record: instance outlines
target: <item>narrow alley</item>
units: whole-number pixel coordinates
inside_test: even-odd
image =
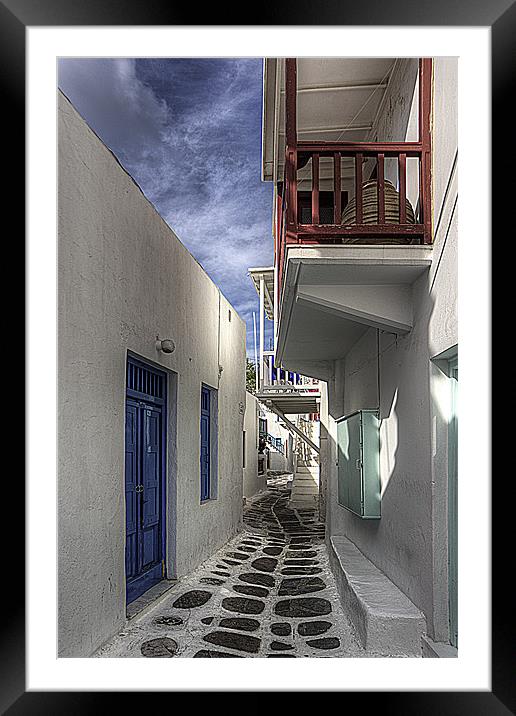
[[[204,106],[203,121],[195,122],[197,151],[178,164],[175,152],[143,172],[144,177],[165,166],[170,185],[164,193],[143,182],[135,165],[119,159],[111,140],[81,115],[82,72],[120,74],[118,65],[63,64],[58,103],[59,178],[58,433],[58,657],[290,658],[349,657],[456,658],[458,654],[458,331],[456,289],[457,219],[457,58],[389,57],[279,58],[155,62],[149,58],[123,64],[126,70],[152,78],[167,129],[189,153],[184,129]],[[224,108],[224,133],[212,132],[220,98],[216,86],[227,88],[228,71],[242,86],[227,91],[235,100],[250,82],[254,93],[245,118]],[[169,110],[180,96],[190,97],[191,107],[180,116]],[[343,138],[349,116],[364,122]],[[78,72],[69,98],[67,72]],[[163,193],[178,203],[169,205],[155,199]],[[119,154],[135,148],[133,138]]]
[[[288,658],[301,657],[356,657],[372,655],[362,649],[348,620],[344,615],[329,564],[324,538],[325,528],[318,518],[318,502],[297,483],[295,502],[290,506],[292,475],[285,474],[268,478],[267,489],[250,501],[244,513],[244,530],[190,575],[176,585],[146,613],[130,621],[125,629],[96,653],[95,657],[192,657],[197,658],[230,657]]]

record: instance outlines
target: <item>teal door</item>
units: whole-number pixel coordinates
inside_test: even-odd
[[[451,382],[452,398],[452,413],[449,425],[448,452],[449,459],[448,472],[448,544],[449,584],[449,614],[450,642],[453,646],[458,647],[458,562],[457,558],[458,548],[457,514],[458,510],[458,418],[457,404],[458,384],[458,359],[454,358],[450,363],[450,369],[449,374]]]
[[[347,508],[358,515],[362,514],[361,474],[362,456],[362,446],[361,413],[359,412],[341,421],[337,424],[338,438],[338,503],[342,506]]]

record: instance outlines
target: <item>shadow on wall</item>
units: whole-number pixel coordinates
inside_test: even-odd
[[[400,479],[410,487],[416,488],[418,484],[431,488],[432,424],[432,404],[430,388],[430,342],[429,327],[434,308],[434,302],[429,292],[429,273],[418,280],[418,297],[414,296],[415,306],[422,306],[421,312],[414,315],[414,328],[407,334],[401,336],[385,333],[378,335],[378,404],[380,411],[380,477],[382,503],[386,499],[392,480]]]
[[[414,602],[428,617],[432,611],[432,596],[433,492],[432,457],[434,450],[432,435],[432,399],[430,383],[430,350],[429,327],[435,304],[430,295],[429,272],[417,279],[413,287],[414,309],[414,328],[408,333],[400,336],[370,328],[356,343],[343,361],[340,395],[329,401],[329,414],[335,419],[362,409],[380,408],[380,478],[382,502],[380,519],[361,519],[338,504],[334,470],[333,486],[328,485],[328,500],[333,500],[327,509],[330,516],[330,534],[346,536]],[[328,433],[329,453],[337,459],[338,451],[334,433]],[[446,474],[438,478],[439,483],[446,489]]]

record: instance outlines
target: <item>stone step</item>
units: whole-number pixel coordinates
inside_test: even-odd
[[[382,572],[366,558],[354,544],[344,536],[335,536],[330,539],[330,562],[343,604],[357,631],[363,647],[381,656],[422,656],[422,638],[426,632],[426,621],[423,615],[401,590]]]

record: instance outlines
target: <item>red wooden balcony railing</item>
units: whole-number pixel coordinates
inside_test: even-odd
[[[431,146],[430,127],[432,62],[426,58],[419,61],[419,142],[376,143],[362,142],[298,142],[296,128],[296,61],[288,59],[286,65],[286,146],[284,180],[278,195],[275,254],[278,267],[278,287],[281,292],[286,246],[290,244],[334,244],[431,243]],[[328,205],[325,206],[325,222],[321,222],[320,160],[328,161],[329,157],[333,166],[333,222],[328,221]],[[343,220],[343,188],[342,163],[347,158],[352,168],[351,182],[354,188],[354,211]],[[311,163],[311,177],[304,175],[303,180],[311,182],[309,222],[299,211],[300,194],[298,190],[299,173]],[[374,212],[364,212],[364,187],[372,176],[364,177],[364,164],[367,160],[375,168],[374,185],[368,184],[368,199],[373,185],[376,192]],[[411,176],[417,176],[416,187],[411,187],[412,204],[407,202],[407,159],[418,163],[418,169]],[[397,163],[397,188],[386,184],[385,172],[386,158]],[[393,213],[393,196],[397,194],[397,211]],[[386,217],[386,188],[389,193],[388,216]],[[414,190],[418,194],[414,201]]]

